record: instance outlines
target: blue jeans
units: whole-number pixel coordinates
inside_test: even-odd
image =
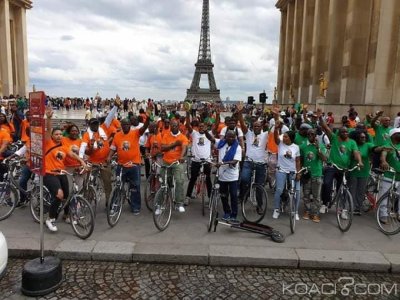
[[[236,218],[238,213],[238,198],[237,200],[238,181],[227,182],[219,181],[220,185],[220,192],[221,200],[223,205],[223,209],[225,214],[230,214],[231,217]],[[228,199],[230,195],[231,202],[231,206],[229,206],[229,204]]]
[[[259,184],[264,185],[266,176],[266,170],[264,165],[254,164],[252,162],[248,161],[244,161],[242,170],[241,171],[240,193],[240,198],[243,198],[251,182],[252,173],[253,169],[253,164],[256,171],[255,179],[255,183]]]
[[[285,187],[286,179],[287,176],[290,176],[291,181],[294,176],[295,178],[295,174],[287,174],[283,172],[277,171],[276,174],[276,190],[274,196],[274,209],[280,209],[281,195]],[[300,202],[300,181],[295,181],[295,188],[296,206],[296,212],[298,212],[298,210]]]
[[[130,193],[131,211],[138,210],[142,209],[141,208],[141,202],[140,185],[141,177],[140,166],[135,166],[131,167],[123,167],[122,174],[122,181],[125,182],[129,182]],[[118,166],[117,171],[117,175],[120,171],[121,166]]]
[[[20,200],[21,202],[25,202],[27,197],[26,198],[27,185],[32,173],[28,166],[24,166],[22,169],[21,174],[21,176],[19,180],[20,194]],[[22,188],[22,192],[21,190]]]

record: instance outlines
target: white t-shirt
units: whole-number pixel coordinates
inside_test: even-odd
[[[236,167],[232,167],[229,165],[222,165],[219,169],[219,180],[224,182],[228,182],[237,181],[239,178],[239,162],[234,166]],[[228,144],[227,143],[218,151],[219,153],[219,157],[218,161],[222,163],[225,155],[228,149],[230,148]],[[242,150],[239,144],[238,146],[233,160],[241,161],[242,157]],[[216,147],[217,147],[220,140],[216,138]]]
[[[248,130],[245,136],[246,138],[246,156],[247,156],[254,161],[259,162],[264,162],[265,160],[266,155],[266,151],[265,151],[268,139],[268,132],[262,132],[256,136],[253,131],[249,130]]]
[[[392,127],[396,128],[400,127],[400,117],[396,117],[394,120],[394,126]]]
[[[206,135],[204,133],[202,134],[195,130],[194,129],[191,135],[192,137],[192,155],[194,156],[193,160],[198,162],[202,159],[210,159],[211,155],[211,141],[207,139]]]
[[[296,157],[300,157],[300,151],[299,146],[293,143],[291,145],[287,145],[282,142],[280,142],[278,146],[278,161],[277,165],[282,171],[289,172],[296,172]]]
[[[140,146],[144,146],[146,144],[149,132],[149,131],[150,130],[146,129],[144,134],[140,136],[139,140],[139,144]],[[137,126],[133,126],[132,124],[131,129],[139,129],[145,125],[143,123],[139,123]]]
[[[237,137],[240,138],[238,137],[243,137],[244,135],[243,136],[243,131],[239,128],[236,127],[234,130],[236,134],[237,132]],[[223,128],[220,133],[220,136],[225,136],[226,132],[228,127],[227,126]]]

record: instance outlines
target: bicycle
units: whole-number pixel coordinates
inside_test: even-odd
[[[179,164],[179,160],[169,165],[160,165],[155,161],[156,166],[164,170],[165,170],[164,175],[159,177],[160,182],[161,186],[155,195],[154,200],[153,219],[154,223],[158,230],[162,231],[166,229],[170,222],[172,211],[172,205],[176,206],[175,199],[175,181],[174,177],[168,179],[168,173],[171,168],[175,165]]]
[[[192,158],[195,156],[193,156],[191,151],[191,147],[188,147],[187,154],[186,171],[187,179],[190,180],[191,174],[191,166]]]
[[[12,214],[16,207],[18,202],[19,196],[17,188],[12,184],[11,177],[11,171],[9,167],[8,170],[3,176],[3,180],[0,184],[0,221],[6,219]],[[3,160],[0,164],[4,166],[8,166]]]
[[[123,166],[120,167],[119,174],[117,174],[115,180],[113,189],[112,189],[106,210],[107,217],[107,221],[110,226],[113,227],[117,224],[120,218],[122,212],[122,208],[126,198],[130,205],[130,195],[129,182],[125,181],[124,183],[123,178]],[[112,162],[112,167],[118,164],[116,162]],[[128,163],[131,167],[136,165],[132,163]],[[127,167],[129,165],[123,165]]]
[[[385,171],[375,168],[374,168],[370,174],[370,176],[367,183],[367,188],[362,207],[363,212],[368,212],[372,210],[376,209],[378,200],[378,195],[380,188],[380,184],[383,177],[383,175]]]
[[[205,159],[201,159],[200,164],[200,169],[195,186],[196,196],[200,196],[201,200],[202,208],[202,215],[205,216],[205,208],[207,207],[205,204],[205,198],[207,193],[206,176],[205,172],[204,171],[204,167],[205,165],[211,163]]]
[[[266,170],[266,178],[265,185],[267,185],[268,183],[269,188],[274,191],[276,187],[276,178],[275,174],[277,159],[276,154],[269,152],[268,153],[267,157]]]
[[[144,196],[146,206],[151,212],[153,211],[154,197],[157,191],[160,187],[159,175],[157,171],[158,169],[157,165],[156,165],[155,161],[152,161],[150,169],[150,174],[145,183]]]
[[[353,214],[353,199],[348,187],[346,175],[350,172],[360,167],[358,164],[350,169],[339,168],[336,164],[332,163],[332,167],[333,166],[342,173],[342,183],[334,198],[333,202],[336,207],[336,217],[339,229],[343,232],[347,232],[352,224]]]
[[[265,167],[268,163],[261,163],[253,161],[250,157],[246,157],[246,162],[251,163],[252,173],[250,186],[247,190],[242,201],[242,213],[244,220],[248,222],[257,223],[261,221],[264,217],[267,209],[267,205],[268,199],[267,193],[263,185],[255,182],[256,178],[256,167],[259,166]]]
[[[391,181],[391,185],[390,189],[381,196],[377,203],[376,218],[377,223],[380,231],[387,235],[392,235],[396,234],[400,232],[400,195],[398,189],[398,184],[396,183],[395,174],[397,173],[392,167],[387,171],[393,173],[393,177]],[[383,219],[384,216],[386,220]]]
[[[88,200],[91,205],[95,216],[96,216],[97,204],[99,203],[104,192],[103,181],[102,183],[100,172],[104,167],[102,164],[97,164],[87,163],[87,166],[90,167],[90,170],[85,178],[81,192],[85,199]]]
[[[212,187],[211,195],[209,203],[209,215],[208,228],[208,232],[210,232],[212,228],[213,225],[214,227],[214,231],[215,233],[218,222],[217,217],[218,219],[218,204],[221,200],[220,195],[219,172],[219,168],[220,166],[214,163],[211,164],[215,166],[216,166],[216,172],[213,186]]]
[[[286,173],[286,177],[284,190],[282,191],[281,198],[281,207],[280,209],[282,213],[288,210],[289,217],[290,223],[290,227],[291,233],[295,233],[296,215],[296,196],[297,196],[295,187],[296,183],[296,175],[304,173],[302,172],[308,171],[308,168],[304,167],[297,172],[289,171],[285,171],[281,169],[277,169],[281,172]]]
[[[69,220],[75,234],[82,239],[86,239],[91,236],[95,225],[94,214],[90,204],[83,196],[79,194],[79,189],[73,176],[80,173],[70,173],[64,170],[54,170],[53,172],[69,176],[72,180],[73,187],[72,192],[65,201],[61,201],[57,211],[57,215],[68,206],[69,208]],[[30,202],[32,216],[36,222],[40,222],[40,200],[38,196]],[[51,196],[47,188],[43,185],[43,203],[44,215],[48,214],[51,204]]]

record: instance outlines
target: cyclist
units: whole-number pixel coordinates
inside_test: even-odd
[[[182,163],[185,161],[184,157],[186,152],[186,148],[188,144],[188,140],[185,135],[179,132],[179,124],[177,120],[171,120],[171,130],[168,134],[163,131],[162,139],[157,142],[161,145],[161,150],[164,154],[163,161],[166,165],[170,165],[178,161]],[[175,165],[171,167],[171,170],[176,182],[175,197],[176,202],[178,205],[178,211],[182,213],[185,212],[184,203],[184,192],[183,188],[184,172],[182,164],[175,164]],[[165,172],[165,169],[161,169],[161,176],[163,176],[163,172]]]
[[[279,119],[279,112],[277,109],[273,109],[275,120],[275,125],[274,136],[275,142],[278,146],[278,161],[277,163],[278,169],[276,173],[276,190],[274,196],[274,205],[273,218],[275,219],[279,218],[280,212],[280,207],[281,195],[285,187],[287,172],[297,172],[301,169],[300,156],[300,151],[299,146],[294,143],[295,137],[295,133],[291,131],[284,132],[282,142],[279,137],[280,131],[283,123]],[[296,175],[296,182],[295,186],[296,192],[296,213],[295,218],[299,221],[298,208],[300,200],[300,175]]]
[[[249,187],[252,175],[253,170],[253,166],[252,161],[258,163],[262,163],[254,165],[256,171],[255,178],[255,182],[263,185],[265,181],[266,173],[265,166],[261,164],[265,162],[265,151],[268,139],[268,131],[262,131],[263,127],[262,123],[258,121],[253,122],[253,127],[251,131],[244,122],[242,110],[243,110],[243,106],[239,104],[238,111],[238,115],[241,128],[245,136],[246,142],[246,157],[244,161],[241,175],[240,192],[240,198],[242,201],[246,191]],[[257,206],[257,210],[261,212],[261,208]]]
[[[207,137],[205,133],[207,126],[202,122],[199,123],[198,131],[193,129],[191,125],[190,118],[190,113],[188,110],[186,113],[186,124],[187,130],[191,137],[192,141],[191,152],[193,156],[191,163],[191,175],[186,194],[185,205],[189,204],[193,189],[200,171],[201,165],[201,160],[209,160],[211,156],[211,141]],[[211,194],[212,185],[211,180],[211,168],[209,164],[204,164],[204,172],[206,176],[207,194],[209,198]]]
[[[380,198],[390,189],[393,176],[395,176],[396,182],[397,185],[400,180],[400,153],[399,155],[400,147],[400,128],[395,128],[390,130],[389,135],[390,138],[383,147],[388,148],[381,152],[381,165],[382,169],[387,170],[391,167],[396,171],[396,175],[391,172],[385,172],[380,186],[380,190],[378,195],[378,199]],[[388,222],[388,217],[387,212],[383,206],[382,207],[383,210],[380,211],[380,221],[385,224],[389,223]],[[398,205],[397,218],[400,222],[400,205]],[[391,151],[387,150],[391,149]]]
[[[82,166],[87,167],[84,161],[68,147],[62,143],[62,131],[58,128],[52,128],[51,120],[53,113],[51,107],[46,108],[47,123],[47,128],[45,138],[45,175],[43,178],[43,182],[51,196],[51,203],[49,211],[49,216],[45,223],[50,231],[55,232],[58,230],[55,222],[58,215],[58,208],[62,200],[67,199],[69,192],[68,180],[66,176],[58,172],[66,169],[64,162],[66,157],[68,156],[79,161]]]
[[[364,166],[356,142],[348,137],[348,131],[346,127],[340,127],[338,134],[334,134],[322,118],[322,113],[320,109],[317,109],[317,114],[321,126],[323,130],[329,138],[331,147],[327,165],[324,171],[324,177],[321,194],[323,202],[320,209],[320,213],[326,213],[331,203],[331,195],[334,177],[337,181],[337,188],[339,188],[342,180],[340,173],[332,164],[335,164],[341,168],[345,169],[349,168],[354,157],[361,169]]]
[[[8,146],[12,141],[12,139],[10,135],[6,129],[0,128],[0,162],[4,160],[4,155],[6,151]],[[8,169],[6,165],[0,164],[0,182],[3,182],[3,177],[6,172],[7,174]]]
[[[320,222],[319,212],[321,204],[321,196],[322,176],[323,164],[326,160],[326,149],[324,144],[319,144],[316,138],[316,131],[313,129],[309,129],[307,133],[308,138],[307,142],[303,143],[300,147],[301,160],[303,167],[309,167],[309,172],[302,176],[303,192],[303,199],[305,211],[304,212],[303,219],[308,220],[310,219],[316,223]]]
[[[110,162],[113,155],[117,152],[118,160],[118,166],[117,173],[119,173],[122,167],[122,181],[129,181],[130,195],[130,200],[131,210],[134,215],[140,214],[141,206],[141,200],[140,185],[141,177],[140,173],[141,163],[141,154],[139,144],[140,135],[141,137],[149,126],[150,118],[147,118],[142,128],[136,129],[131,129],[131,125],[130,120],[124,118],[121,122],[122,131],[116,133],[111,146],[107,161]]]

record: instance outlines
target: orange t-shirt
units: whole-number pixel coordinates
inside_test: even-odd
[[[0,129],[3,129],[7,131],[10,136],[11,136],[15,133],[15,129],[13,124],[10,121],[7,126],[6,124],[0,125]]]
[[[57,145],[56,144],[51,138],[50,140],[46,140],[45,145],[45,173],[48,174],[57,174],[59,173],[53,171],[56,170],[64,170],[65,168],[64,161],[67,155],[68,149],[64,146],[61,143],[58,147],[54,147]],[[47,152],[52,148],[53,148],[49,153]]]
[[[115,118],[114,118],[111,123],[110,127],[113,126],[118,132],[121,128],[121,124],[119,120]]]
[[[219,135],[223,128],[227,126],[226,125],[225,123],[219,123],[217,130],[218,135]]]
[[[80,139],[73,140],[67,137],[63,137],[62,139],[62,143],[63,145],[66,149],[67,153],[70,151],[74,152],[75,154],[79,155],[79,151],[82,140]],[[67,156],[64,161],[65,168],[66,167],[77,167],[81,165],[79,161],[71,157]]]
[[[107,139],[105,140],[100,136],[99,132],[94,132],[92,137],[97,145],[97,148],[92,150],[91,154],[87,156],[89,157],[89,161],[96,164],[100,164],[105,162],[107,158],[110,151],[110,147],[109,143]],[[89,133],[87,132],[83,134],[82,142],[88,144],[87,148],[91,147],[90,146],[90,142]]]
[[[24,119],[23,121],[22,119],[21,126],[21,141],[25,143],[27,143],[29,139],[29,137],[26,133],[26,129],[30,127],[30,125],[28,121],[29,120]]]
[[[271,130],[268,134],[267,150],[272,153],[278,153],[278,146],[275,141],[274,134],[273,130],[272,132]]]
[[[8,131],[4,129],[0,129],[0,146],[6,141],[10,143],[12,142],[12,139]],[[4,158],[2,152],[0,155],[0,160],[2,160]]]
[[[182,145],[188,145],[188,141],[189,142],[187,138],[184,134],[180,133],[176,136],[173,136],[172,133],[168,134],[163,135],[161,140],[159,140],[159,143],[164,145],[168,145],[173,143],[177,141],[182,141]],[[178,146],[168,151],[164,152],[163,151],[164,155],[163,158],[166,163],[170,164],[180,159],[181,157],[182,150],[182,146]]]
[[[104,123],[99,126],[103,129],[109,139],[113,134],[115,134],[117,132],[117,128],[115,128],[111,123],[110,127],[107,127]]]
[[[159,140],[161,139],[160,135],[162,134],[158,133],[157,135],[150,135],[147,140],[145,147],[150,149],[150,155],[153,157],[157,154],[161,152],[161,149],[159,145]]]
[[[139,129],[131,129],[126,135],[121,131],[115,134],[112,144],[111,149],[117,151],[118,160],[118,164],[123,165],[127,164],[127,163],[131,162],[135,164],[141,164],[141,156],[139,144],[139,140],[140,136]]]

